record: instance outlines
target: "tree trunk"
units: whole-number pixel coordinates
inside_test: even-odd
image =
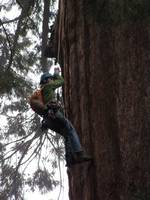
[[[150,50],[150,36],[149,19],[147,14],[149,9],[149,4],[147,0],[140,2],[136,0],[131,2],[125,1],[94,1],[90,0],[86,1],[82,0],[78,1],[72,0],[60,0],[60,7],[59,30],[61,30],[59,37],[62,53],[64,69],[65,87],[65,104],[68,116],[77,130],[82,143],[87,152],[93,157],[93,162],[77,165],[68,169],[69,181],[69,194],[70,200],[123,200],[150,199],[150,152],[150,136],[149,132],[150,128],[150,69],[149,64],[150,58],[149,54]]]

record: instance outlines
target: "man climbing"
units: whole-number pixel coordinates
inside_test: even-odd
[[[64,115],[62,111],[62,108],[60,104],[57,100],[55,96],[55,89],[63,85],[64,81],[62,76],[59,75],[59,68],[55,68],[54,70],[54,74],[53,75],[49,73],[45,73],[41,76],[40,83],[40,89],[36,90],[32,95],[30,98],[30,104],[32,109],[43,118],[42,128],[45,129],[50,129],[58,133],[63,136],[65,140],[66,160],[66,165],[69,166],[79,163],[92,160],[91,159],[91,157],[87,155],[86,154],[83,150],[78,136],[75,129],[71,123]]]

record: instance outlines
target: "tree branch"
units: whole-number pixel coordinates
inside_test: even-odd
[[[20,16],[19,16],[15,18],[7,21],[4,21],[0,20],[2,25],[10,23],[12,23],[19,20]]]
[[[2,21],[1,20],[0,18],[0,24],[2,25],[4,32],[6,36],[6,38],[8,42],[10,53],[12,51],[11,42],[8,34],[4,26]]]
[[[13,62],[13,60],[16,50],[18,43],[18,39],[20,34],[21,28],[22,22],[23,24],[23,19],[27,18],[31,9],[32,6],[33,8],[34,4],[34,0],[30,1],[32,0],[28,0],[24,1],[23,7],[21,13],[19,17],[19,21],[18,22],[17,27],[14,38],[12,49],[10,56],[9,62],[7,66],[7,70],[9,70]]]

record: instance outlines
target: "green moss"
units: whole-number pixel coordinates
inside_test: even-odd
[[[87,0],[85,4],[85,11],[87,16],[94,18],[98,23],[103,24],[115,24],[126,23],[141,22],[148,23],[150,20],[150,1],[148,0],[106,0]]]
[[[131,0],[129,1],[130,0],[126,1],[128,2],[126,6],[125,5],[125,9],[124,16],[127,21],[131,21],[136,22],[138,21],[149,22],[150,18],[150,1],[148,0]]]
[[[128,188],[130,196],[129,200],[148,200],[150,199],[150,195],[149,190],[147,187],[142,185],[142,184],[137,187],[133,182],[132,184],[130,184],[129,188]]]
[[[150,195],[149,197],[146,193],[142,192],[138,192],[134,194],[132,198],[132,200],[149,200],[150,199]]]
[[[96,0],[85,0],[84,5],[83,6],[85,15],[92,17],[96,17],[95,16],[96,11],[95,13],[96,10]]]

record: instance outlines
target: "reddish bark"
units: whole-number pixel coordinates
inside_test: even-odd
[[[94,160],[92,164],[82,164],[68,169],[69,181],[69,192],[70,200],[134,200],[140,198],[150,199],[150,192],[148,189],[150,186],[150,175],[149,171],[150,167],[150,144],[149,146],[150,136],[149,132],[150,128],[150,116],[149,114],[150,108],[149,104],[150,100],[150,71],[148,66],[150,58],[149,56],[150,48],[149,44],[150,40],[149,27],[143,23],[125,23],[111,24],[97,22],[96,18],[87,14],[84,1],[60,0],[59,39],[61,44],[64,69],[65,85],[65,101],[67,113],[77,130],[83,145],[88,153],[91,154]]]

